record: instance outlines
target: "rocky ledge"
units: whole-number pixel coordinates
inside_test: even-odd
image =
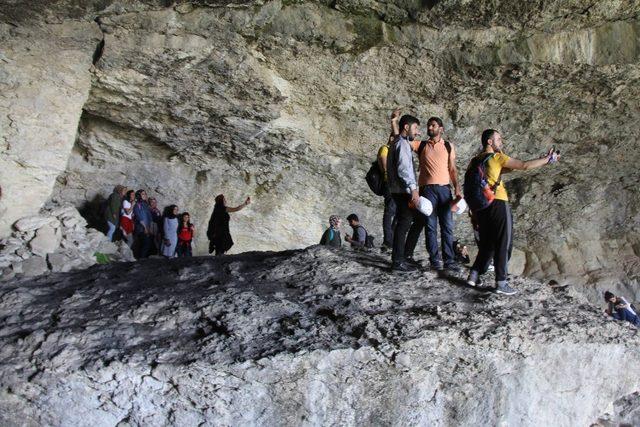
[[[121,241],[114,243],[110,242],[103,233],[87,227],[87,222],[73,205],[42,209],[39,214],[19,219],[13,226],[14,230],[11,236],[0,240],[0,282],[23,276],[31,277],[53,272],[65,272],[89,267],[99,262],[122,261],[133,261],[134,257],[128,246]]]
[[[606,319],[598,308],[585,302],[569,288],[514,278],[513,285],[521,291],[515,298],[465,286],[460,278],[439,278],[430,272],[400,276],[387,270],[387,260],[377,254],[314,248],[276,253],[250,253],[220,258],[198,258],[95,265],[88,270],[12,280],[1,288],[0,305],[3,327],[0,340],[0,424],[7,425],[375,425],[605,425],[640,422],[640,340],[634,327]]]

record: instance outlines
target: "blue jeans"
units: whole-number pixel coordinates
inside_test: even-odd
[[[113,236],[117,227],[109,221],[107,221],[108,230],[107,235],[107,239],[108,237],[109,241],[113,241]]]
[[[449,185],[426,185],[421,190],[422,196],[428,199],[433,204],[433,211],[426,219],[426,245],[430,258],[430,262],[432,266],[442,266],[444,261],[444,268],[456,264],[453,243],[453,220],[450,203],[453,199]],[[442,255],[440,253],[438,246],[437,232],[438,222],[440,226]]]
[[[612,317],[617,320],[626,321],[631,323],[636,326],[640,326],[640,318],[634,313],[627,309],[618,309],[612,313]]]

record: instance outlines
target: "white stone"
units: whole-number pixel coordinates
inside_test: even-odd
[[[48,254],[53,252],[60,247],[60,237],[52,227],[47,225],[38,229],[35,238],[29,242],[29,246],[34,254],[44,257]]]

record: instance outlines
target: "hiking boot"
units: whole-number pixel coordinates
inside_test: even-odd
[[[406,272],[412,272],[416,271],[416,267],[406,263],[399,263],[397,264],[393,264],[391,268],[393,272],[397,272],[401,273]]]
[[[418,267],[422,267],[421,263],[413,258],[413,257],[410,256],[405,258],[405,263],[406,263],[412,266]]]
[[[471,271],[467,279],[467,284],[472,287],[481,287],[482,285],[482,280],[479,276],[477,271],[471,270]]]
[[[497,283],[496,289],[496,293],[507,295],[513,295],[517,293],[516,289],[512,288],[508,285],[507,281],[502,281]]]

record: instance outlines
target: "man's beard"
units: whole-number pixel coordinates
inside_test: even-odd
[[[438,133],[436,133],[432,131],[428,131],[427,133],[430,138],[434,138],[439,135],[436,134]]]

